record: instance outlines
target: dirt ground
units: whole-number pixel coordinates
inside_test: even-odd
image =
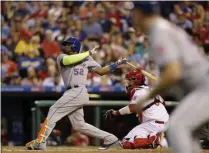
[[[130,152],[131,153],[167,153],[169,152],[165,149],[158,149],[152,150],[148,149],[144,150],[126,150],[119,148],[112,148],[108,150],[104,151],[100,151],[99,152],[98,147],[48,147],[46,151],[44,151],[44,152],[57,153],[65,152],[72,153],[96,153],[100,152],[111,153],[126,153]],[[24,148],[26,147],[3,147],[2,149],[2,153],[6,153],[10,152],[17,153],[39,152],[43,152],[43,151],[29,151]],[[201,152],[204,153],[209,153],[209,150],[205,150]]]

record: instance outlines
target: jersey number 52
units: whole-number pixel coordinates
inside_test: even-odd
[[[84,75],[84,70],[81,68],[82,69],[76,68],[74,70],[74,75]]]

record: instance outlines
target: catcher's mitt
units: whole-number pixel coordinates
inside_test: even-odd
[[[115,110],[111,109],[107,111],[106,112],[104,115],[105,119],[112,119],[114,116],[113,111]]]

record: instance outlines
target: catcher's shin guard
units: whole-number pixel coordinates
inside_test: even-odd
[[[147,148],[148,147],[149,149],[149,146],[153,145],[153,144],[155,141],[157,137],[155,135],[147,138],[136,138],[134,141],[134,147],[137,148]]]
[[[48,128],[48,121],[46,118],[45,120],[41,127],[40,132],[39,132],[37,137],[36,140],[37,143],[44,143],[50,134],[52,130],[49,126]]]
[[[122,144],[122,147],[125,149],[135,149],[134,144],[134,143],[128,141],[124,141]]]

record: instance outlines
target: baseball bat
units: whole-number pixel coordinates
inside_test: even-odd
[[[142,74],[147,77],[155,81],[157,81],[157,77],[144,70],[141,69]],[[140,69],[138,68],[134,65],[129,62],[126,63],[131,66],[137,70]]]

